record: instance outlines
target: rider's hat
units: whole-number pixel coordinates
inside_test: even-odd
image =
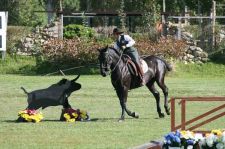
[[[114,28],[113,30],[113,34],[121,34],[125,32],[123,31],[122,30],[118,28]]]

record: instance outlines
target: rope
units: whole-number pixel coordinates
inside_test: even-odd
[[[94,63],[92,63],[92,64],[80,66],[70,68],[61,70],[60,68],[58,71],[57,71],[43,75],[46,76],[47,76],[59,73],[60,72],[64,77],[65,75],[63,72],[75,69],[77,69],[85,67],[92,65],[94,65],[98,66],[98,64]]]

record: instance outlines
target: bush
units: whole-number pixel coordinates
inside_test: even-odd
[[[87,27],[80,25],[74,24],[70,24],[72,25],[65,26],[64,29],[64,37],[67,39],[72,39],[78,37],[92,38],[93,37],[95,33],[93,29],[92,31],[92,28]]]
[[[59,64],[70,64],[72,63],[77,66],[90,63],[97,63],[97,49],[101,48],[101,45],[97,43],[94,39],[91,39],[87,41],[86,40],[72,39],[61,40],[57,39],[52,39],[54,40],[50,40],[44,45],[44,49],[42,52],[44,57],[47,61]]]
[[[136,44],[135,46],[138,50],[141,55],[154,55],[161,56],[165,58],[172,58],[179,59],[179,57],[184,55],[186,44],[184,41],[171,39],[168,38],[167,40],[162,40],[158,42],[154,42],[144,37],[140,38],[136,38]]]

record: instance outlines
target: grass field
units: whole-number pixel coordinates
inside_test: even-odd
[[[46,87],[60,80],[62,76],[48,76],[50,77],[36,76],[8,75],[0,75],[0,136],[0,148],[72,148],[76,149],[97,148],[108,148],[117,149],[131,148],[145,143],[154,140],[161,138],[170,131],[170,117],[166,116],[163,120],[158,118],[156,110],[155,101],[153,97],[145,87],[136,89],[129,92],[128,107],[132,110],[139,113],[140,119],[134,119],[127,116],[125,122],[121,123],[118,122],[121,112],[120,106],[114,90],[112,87],[109,77],[104,78],[99,75],[83,75],[77,82],[82,83],[82,89],[73,93],[69,99],[73,108],[79,108],[88,111],[92,120],[89,122],[82,122],[68,123],[58,121],[59,119],[62,107],[51,107],[41,110],[44,116],[44,120],[39,123],[15,123],[19,111],[24,109],[27,105],[26,96],[20,88],[22,86],[29,91]],[[225,96],[225,77],[210,77],[202,75],[197,75],[197,77],[177,76],[169,75],[166,79],[167,86],[169,87],[169,97],[174,96]],[[210,109],[214,105],[219,105],[220,103],[193,103],[188,105],[188,118]],[[225,117],[223,117],[213,123],[203,126],[202,129],[224,128]],[[76,76],[67,76],[71,79]],[[163,101],[160,102],[163,110]]]

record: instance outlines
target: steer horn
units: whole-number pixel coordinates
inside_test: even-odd
[[[74,79],[70,81],[74,81],[75,82],[80,76],[80,74]]]

